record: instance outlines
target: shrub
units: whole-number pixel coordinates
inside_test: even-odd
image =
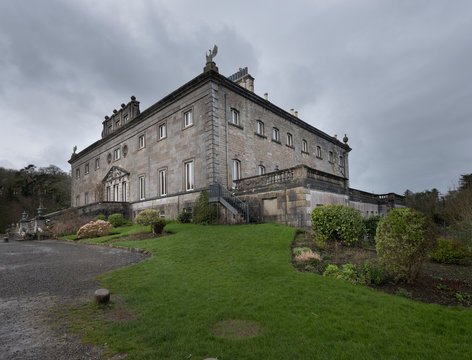
[[[149,209],[141,211],[136,217],[135,220],[137,224],[144,226],[151,226],[152,233],[156,235],[162,233],[163,229],[166,224],[165,219],[160,218],[160,214],[157,210]]]
[[[378,224],[381,218],[380,215],[373,215],[365,219],[363,219],[365,230],[365,235],[367,236],[368,240],[371,245],[375,245],[375,237]]]
[[[296,257],[296,255],[300,255],[302,252],[306,252],[311,251],[311,249],[307,247],[296,247],[294,248],[293,249],[293,253]]]
[[[152,230],[154,234],[159,235],[162,233],[164,228],[167,224],[166,220],[162,218],[159,218],[156,222],[152,223]]]
[[[438,239],[437,243],[437,247],[435,251],[431,254],[431,258],[435,261],[440,263],[451,264],[462,264],[467,262],[471,257],[471,252],[466,245],[457,240],[450,238],[445,238],[443,237]]]
[[[340,241],[347,245],[351,245],[357,241],[364,234],[364,228],[363,219],[359,211],[349,207],[341,205],[324,205],[315,208],[311,213],[312,223],[312,228],[315,234],[319,234],[330,241]]]
[[[343,264],[341,278],[345,280],[353,282],[357,282],[358,277],[357,266],[351,263],[349,263],[344,265]]]
[[[318,254],[311,251],[311,249],[308,249],[296,254],[295,259],[296,262],[306,262],[312,259],[317,259],[315,260],[321,261],[321,256]]]
[[[209,204],[209,196],[208,191],[202,191],[199,196],[192,210],[192,222],[196,224],[209,224],[211,220],[216,220],[216,204]]]
[[[108,218],[108,222],[114,227],[119,227],[123,225],[124,224],[124,220],[122,214],[118,213],[117,213],[110,215]]]
[[[397,280],[404,280],[408,283],[413,283],[417,277],[421,269],[422,265],[434,243],[434,237],[425,215],[417,211],[410,208],[397,208],[390,211],[387,217],[383,218],[379,223],[376,234],[376,248],[380,261],[384,264],[387,271],[395,275]]]
[[[315,233],[312,237],[313,242],[318,249],[321,250],[325,249],[327,245],[326,238],[326,237],[319,233]]]
[[[95,220],[101,220],[106,221],[106,216],[103,214],[98,214],[95,218]]]
[[[192,214],[189,212],[183,212],[179,214],[177,220],[181,223],[190,223],[192,218]]]
[[[377,285],[381,284],[385,281],[385,277],[384,272],[382,266],[377,266],[369,261],[370,260],[366,260],[362,266],[359,275],[365,284],[369,284],[373,283]]]
[[[338,266],[333,264],[329,264],[326,268],[323,274],[323,276],[338,278],[341,278],[342,276],[342,272],[338,267]]]
[[[99,237],[108,235],[113,226],[109,222],[101,220],[97,220],[95,221],[91,221],[90,223],[86,224],[79,229],[77,233],[77,237],[78,239]]]

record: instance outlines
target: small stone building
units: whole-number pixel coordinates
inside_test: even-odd
[[[139,103],[134,96],[125,104],[104,119],[101,139],[79,152],[74,151],[70,159],[73,179],[71,197],[72,205],[82,213],[95,212],[111,202],[122,205],[123,212],[132,219],[141,210],[151,208],[159,210],[165,218],[176,218],[182,211],[190,211],[201,190],[210,190],[210,201],[219,202],[228,220],[273,221],[301,226],[310,226],[309,214],[314,207],[322,204],[339,203],[355,207],[365,215],[384,213],[390,208],[403,204],[403,197],[394,194],[376,195],[349,188],[349,148],[347,136],[342,141],[321,131],[300,119],[296,111],[287,112],[269,101],[266,93],[262,98],[254,92],[254,79],[245,67],[229,77],[222,76],[210,57],[202,73],[145,110],[140,110]]]

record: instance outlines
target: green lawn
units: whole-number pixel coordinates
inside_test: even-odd
[[[291,265],[290,247],[296,229],[274,224],[239,226],[203,226],[172,224],[165,228],[174,235],[150,240],[115,243],[120,245],[144,248],[153,252],[152,257],[138,264],[107,274],[101,279],[103,286],[120,296],[138,317],[128,322],[114,323],[110,321],[98,322],[89,328],[87,338],[97,341],[112,353],[121,352],[129,354],[127,359],[201,359],[213,357],[223,360],[248,359],[462,359],[472,358],[472,310],[460,308],[449,308],[418,303],[399,297],[377,292],[369,288],[339,280],[296,271]],[[214,324],[223,319],[239,319],[256,321],[264,328],[261,335],[248,339],[231,340],[215,337],[212,331]]]

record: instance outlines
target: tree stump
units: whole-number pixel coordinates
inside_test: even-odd
[[[109,290],[105,289],[99,289],[95,291],[94,296],[95,302],[99,304],[106,304],[109,302],[110,298],[110,294]]]

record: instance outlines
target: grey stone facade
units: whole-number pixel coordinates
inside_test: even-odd
[[[243,189],[254,179],[266,179],[267,175],[299,165],[309,178],[304,184],[301,176],[288,187],[297,190],[285,200],[270,201],[263,195],[251,197],[251,201],[259,201],[259,215],[251,218],[257,221],[277,221],[293,224],[293,213],[302,211],[304,220],[315,204],[336,202],[349,204],[349,148],[346,138],[344,143],[304,122],[295,114],[289,113],[254,93],[254,78],[245,71],[227,78],[219,74],[215,63],[205,66],[204,72],[141,113],[138,102],[133,96],[128,104],[124,104],[103,122],[102,138],[78,153],[74,153],[69,161],[73,176],[71,196],[72,206],[87,208],[93,203],[112,201],[129,203],[129,212],[132,219],[141,209],[156,208],[167,218],[176,218],[181,212],[191,208],[199,193],[214,183],[219,183],[247,197],[257,189],[257,184],[248,189]],[[281,201],[294,203],[296,208],[288,221],[288,211],[281,213]],[[362,212],[373,211],[375,199],[367,211],[365,200],[351,203]],[[275,191],[261,186],[260,194]],[[318,192],[322,192],[324,201],[318,200]]]

